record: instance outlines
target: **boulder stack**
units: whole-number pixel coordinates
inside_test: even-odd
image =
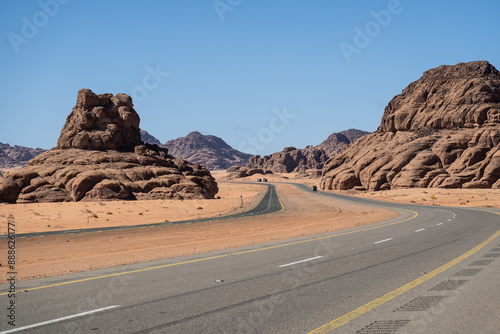
[[[6,172],[0,182],[0,202],[17,203],[50,202],[91,200],[176,199],[213,198],[218,191],[217,184],[209,171],[200,165],[170,156],[167,149],[141,142],[139,125],[140,118],[133,108],[132,99],[126,94],[105,94],[97,95],[87,89],[83,89],[78,92],[76,105],[66,121],[55,149],[44,152],[28,162],[27,167]]]

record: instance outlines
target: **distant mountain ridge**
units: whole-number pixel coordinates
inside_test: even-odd
[[[141,131],[141,136],[143,141],[151,144],[155,144],[168,149],[170,155],[181,158],[194,163],[197,163],[211,170],[226,169],[234,165],[246,165],[251,155],[234,149],[222,139],[216,136],[210,135],[204,135],[197,131],[193,131],[186,136],[171,140],[162,145],[156,138],[145,131]]]
[[[324,151],[328,157],[332,157],[341,151],[345,146],[370,133],[370,132],[365,131],[351,128],[347,130],[337,133],[332,134],[324,141],[315,147],[316,149],[320,149]]]
[[[45,149],[37,148],[32,148],[21,146],[16,145],[12,146],[8,144],[0,143],[0,169],[6,170],[7,169],[22,167],[26,166],[27,162],[38,155],[46,151]]]
[[[140,130],[141,138],[144,143],[155,144],[161,147],[163,147],[163,146],[159,140],[144,130]]]
[[[221,138],[211,135],[204,135],[197,131],[193,131],[186,136],[171,140],[163,144],[156,138],[144,130],[140,131],[142,141],[169,149],[169,154],[201,165],[211,170],[226,169],[234,165],[247,166],[254,168],[270,169],[276,172],[303,171],[307,169],[321,169],[328,158],[336,154],[344,147],[358,138],[369,133],[364,131],[352,129],[333,134],[316,147],[308,146],[303,149],[287,148],[282,152],[273,153],[265,159],[235,150]],[[40,148],[32,148],[0,143],[0,177],[3,170],[26,166],[29,160],[46,151]],[[267,160],[265,164],[257,159]],[[279,158],[277,153],[282,154]],[[249,163],[250,158],[254,159]]]

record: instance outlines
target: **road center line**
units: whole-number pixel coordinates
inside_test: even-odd
[[[385,242],[392,240],[393,240],[393,238],[390,238],[382,240],[375,242],[373,243],[376,244],[377,244]]]
[[[415,232],[420,232],[425,230],[425,228],[421,228],[423,229],[416,230]]]
[[[444,223],[439,223],[437,224],[438,226],[443,224]]]
[[[10,330],[0,332],[0,334],[3,334],[12,333],[24,330],[33,328],[50,324],[70,319],[87,315],[119,307],[121,305],[113,305],[115,306],[110,306],[102,308],[77,314],[56,319],[43,322],[35,324],[17,328]]]
[[[324,256],[317,256],[315,257],[303,260],[290,263],[278,266],[279,268],[284,267],[296,264],[305,262],[321,258]]]

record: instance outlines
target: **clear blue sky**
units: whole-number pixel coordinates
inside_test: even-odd
[[[391,99],[426,70],[440,65],[486,59],[500,69],[500,1],[473,1],[376,0],[370,1],[338,0],[297,1],[287,0],[169,0],[159,1],[53,0],[1,0],[0,5],[0,31],[1,37],[0,142],[33,147],[50,148],[55,146],[65,120],[75,103],[78,89],[88,88],[97,93],[127,93],[133,97],[136,110],[141,118],[141,127],[163,142],[185,135],[194,130],[221,137],[232,146],[251,153],[268,154],[290,146],[317,145],[332,133],[351,128],[373,131],[378,127],[384,108]],[[290,116],[283,121],[275,115],[286,111]]]

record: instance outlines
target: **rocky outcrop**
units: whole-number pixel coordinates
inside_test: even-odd
[[[323,170],[323,177],[320,186],[324,189],[361,189],[374,190],[421,187],[464,188],[500,188],[500,73],[488,62],[480,61],[440,67],[428,71],[391,100],[385,110],[380,126],[376,132],[362,137],[339,154],[329,159]]]
[[[169,149],[169,152],[173,155],[195,163],[198,163],[211,170],[217,170],[226,169],[234,165],[246,165],[251,155],[239,151],[233,148],[220,138],[212,135],[203,135],[195,130],[186,136],[166,142],[163,146]]]
[[[368,132],[354,129],[350,129],[338,133],[334,133],[316,147],[308,146],[303,149],[298,149],[294,147],[286,147],[283,151],[264,156],[256,155],[250,158],[248,164],[248,168],[258,168],[271,171],[277,173],[288,173],[292,172],[307,173],[313,177],[318,177],[318,171],[322,169],[329,157],[333,156],[342,150],[347,145],[364,135],[368,134]]]
[[[8,171],[0,181],[0,202],[19,203],[122,199],[170,199],[213,198],[218,191],[217,184],[208,170],[196,164],[169,155],[167,149],[144,143],[140,139],[139,118],[133,109],[132,100],[127,95],[121,94],[114,96],[110,94],[96,95],[88,90],[79,90],[77,104],[68,118],[59,139],[57,148],[43,153],[30,160],[26,168]]]
[[[248,165],[248,168],[259,168],[265,170],[270,170],[275,173],[305,172],[308,169],[315,169],[322,168],[324,163],[326,162],[328,158],[324,151],[315,148],[311,146],[308,146],[303,149],[298,149],[294,147],[286,147],[283,151],[264,156],[256,155],[250,158]]]
[[[242,166],[231,166],[231,167],[227,169],[228,177],[228,179],[241,178],[258,174],[262,175],[266,175],[273,174],[273,172],[269,170],[265,170],[258,168],[250,168]]]
[[[20,146],[11,146],[7,144],[0,143],[0,169],[10,169],[14,168],[23,167],[27,164],[29,160],[46,151],[46,150],[39,148],[32,148]]]
[[[67,119],[57,143],[56,149],[66,149],[70,148],[94,150],[108,149],[129,151],[133,150],[135,146],[143,144],[140,133],[139,125],[140,119],[133,107],[132,100],[130,96],[121,93],[114,96],[111,94],[105,94],[97,95],[88,89],[81,89],[78,94],[76,105]]]
[[[492,125],[500,123],[500,92],[499,81],[500,75],[499,71],[487,62],[483,61],[463,63],[452,66],[443,65],[425,72],[422,78],[412,83],[398,95],[393,98],[386,107],[378,132],[413,131],[419,131],[430,129],[476,128],[485,125]]]

